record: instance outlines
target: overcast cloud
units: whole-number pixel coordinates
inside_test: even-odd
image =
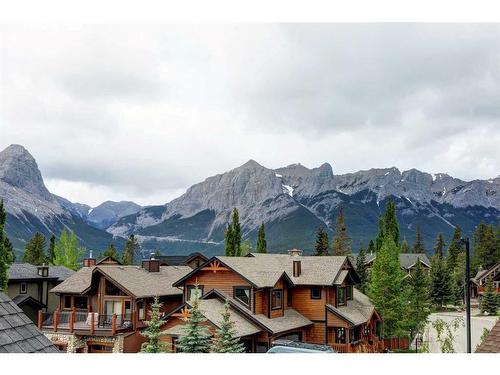
[[[268,167],[274,168],[298,162],[312,168],[328,161],[337,174],[377,167],[417,168],[431,173],[444,172],[463,179],[490,178],[500,175],[500,25],[427,25],[421,24],[289,25],[153,25],[65,26],[0,26],[0,149],[16,142],[23,145],[36,157],[49,190],[71,200],[96,205],[105,200],[130,199],[142,204],[162,204],[183,193],[189,186],[210,176],[234,168],[251,158]]]

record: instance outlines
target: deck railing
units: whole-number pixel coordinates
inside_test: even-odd
[[[39,329],[49,329],[55,332],[59,330],[68,330],[73,333],[75,330],[82,331],[89,331],[91,335],[97,330],[110,330],[113,335],[118,330],[134,329],[134,314],[124,314],[100,315],[96,313],[79,311],[74,310],[70,311],[61,311],[57,310],[52,313],[39,311],[38,316],[38,325]]]

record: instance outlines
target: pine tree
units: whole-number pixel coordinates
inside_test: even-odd
[[[362,247],[360,250],[356,259],[356,271],[360,279],[360,283],[356,286],[362,293],[366,293],[366,291],[368,284],[368,271],[366,263],[366,251],[367,250]]]
[[[399,226],[397,219],[395,204],[392,200],[389,200],[386,205],[384,217],[384,224],[385,226],[384,231],[384,235],[392,236],[391,237],[398,248],[399,246],[399,237],[400,233]]]
[[[401,244],[400,248],[400,252],[403,253],[411,253],[411,250],[409,245],[406,239],[404,239]]]
[[[8,283],[8,272],[9,264],[8,262],[9,258],[5,244],[5,239],[6,237],[4,233],[4,227],[6,220],[6,213],[4,209],[3,200],[0,200],[0,290],[6,290]]]
[[[316,252],[315,256],[323,256],[328,255],[328,251],[329,243],[328,236],[327,232],[325,232],[323,227],[321,224],[318,229],[316,242],[315,247]]]
[[[376,250],[375,244],[373,240],[370,240],[368,247],[367,253],[369,254],[373,254],[377,251]]]
[[[118,253],[116,247],[113,245],[115,244],[110,244],[107,249],[103,252],[102,257],[110,257],[116,259],[118,259]]]
[[[481,222],[476,228],[474,235],[474,249],[475,263],[476,267],[481,267],[484,269],[488,269],[500,261],[500,248],[497,247],[497,240],[494,227],[483,222]]]
[[[29,263],[35,265],[41,265],[46,262],[45,249],[46,245],[46,241],[44,237],[40,232],[36,232],[32,239],[27,243],[25,247],[25,251],[23,257],[23,262]]]
[[[242,241],[241,228],[239,220],[239,214],[238,210],[235,208],[233,209],[232,220],[232,227],[233,235],[234,243],[233,241],[234,251],[234,256],[240,256],[241,254],[241,243]]]
[[[127,265],[131,265],[135,263],[135,257],[137,252],[140,248],[140,246],[137,240],[133,234],[129,235],[129,236],[124,249],[122,260],[122,264]]]
[[[449,271],[447,266],[443,258],[439,256],[435,255],[431,259],[431,281],[430,296],[433,303],[441,308],[447,303],[452,300],[452,290],[451,279]]]
[[[442,233],[439,233],[436,239],[436,242],[434,247],[435,253],[435,255],[442,257],[444,256],[444,252],[446,245],[444,241],[444,238]]]
[[[228,226],[225,232],[225,255],[228,256],[234,256],[234,237],[233,230],[231,225],[228,225]]]
[[[54,251],[55,254],[54,259],[54,265],[61,265],[76,271],[79,267],[79,261],[85,253],[85,249],[79,246],[78,240],[76,236],[72,230],[68,235],[66,229],[63,229],[60,237],[58,242],[56,243]]]
[[[409,302],[408,317],[410,320],[410,330],[413,332],[421,332],[430,313],[430,306],[429,289],[430,283],[428,274],[423,269],[421,262],[417,262],[415,269],[408,281],[409,296]]]
[[[141,345],[141,353],[160,353],[167,352],[165,343],[161,341],[162,334],[161,327],[165,322],[161,320],[160,314],[160,310],[163,305],[159,302],[159,298],[155,295],[153,303],[151,306],[151,319],[145,322],[147,326],[145,330],[141,332],[142,336],[146,337],[147,341]]]
[[[262,223],[258,231],[256,247],[257,253],[267,253],[267,243],[265,235],[265,231],[264,224]]]
[[[378,220],[378,230],[375,241],[375,248],[377,252],[381,247],[384,239],[384,226],[385,228],[384,218],[379,213]]]
[[[451,274],[452,292],[453,302],[458,305],[464,303],[465,299],[465,277],[466,255],[463,251],[458,254],[455,264],[455,267],[451,270]]]
[[[216,353],[241,353],[245,351],[244,346],[241,342],[236,336],[236,331],[234,328],[234,323],[230,319],[230,307],[227,300],[224,305],[224,312],[221,313],[222,317],[222,320],[219,327],[216,331],[214,336],[211,342],[211,352]]]
[[[49,245],[47,253],[47,263],[50,264],[54,264],[55,253],[56,239],[55,235],[50,236]]]
[[[400,267],[399,258],[399,250],[393,240],[394,236],[387,236],[384,240],[381,247],[377,253],[370,276],[370,282],[368,290],[368,294],[374,304],[377,311],[381,314],[383,321],[383,337],[390,337],[400,334],[404,325],[405,317],[405,297],[403,293],[402,282],[404,274]]]
[[[415,242],[413,246],[413,253],[424,253],[426,252],[424,246],[422,237],[421,233],[421,229],[419,224],[417,224],[416,229],[416,235]]]
[[[190,301],[191,304],[190,315],[187,319],[186,325],[183,328],[183,332],[179,337],[176,346],[181,352],[190,353],[205,353],[209,352],[210,339],[210,335],[205,325],[206,320],[199,309],[199,298],[197,297]],[[198,293],[194,294],[198,296]]]
[[[15,262],[16,258],[14,251],[13,246],[11,242],[8,237],[4,236],[4,246],[6,253],[6,261],[7,265],[10,265]]]
[[[461,229],[458,225],[457,227],[455,227],[453,235],[448,248],[447,262],[447,266],[449,270],[454,269],[456,262],[457,257],[460,252],[464,251],[463,246],[461,241],[462,233]]]
[[[347,230],[345,222],[343,205],[339,205],[336,220],[336,232],[333,241],[332,250],[333,248],[333,255],[339,256],[343,256],[351,254],[350,239],[347,234]]]
[[[489,315],[496,315],[498,311],[499,307],[499,303],[497,294],[494,287],[492,278],[488,277],[486,281],[485,289],[480,301],[480,305],[481,313],[486,313]]]

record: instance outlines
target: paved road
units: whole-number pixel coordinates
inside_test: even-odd
[[[463,318],[464,326],[459,327],[455,332],[454,348],[456,353],[466,353],[466,340],[465,317],[465,312],[440,312],[431,314],[429,318],[430,323],[426,326],[426,331],[424,335],[424,340],[428,341],[429,345],[429,351],[432,353],[440,353],[440,346],[437,340],[437,334],[431,323],[437,319],[441,319],[447,322],[450,322],[459,317]],[[484,328],[491,329],[495,323],[497,318],[496,317],[478,316],[473,316],[478,312],[473,310],[471,320],[471,341],[472,351],[473,353],[480,340]]]

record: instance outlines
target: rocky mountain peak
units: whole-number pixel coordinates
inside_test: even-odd
[[[14,144],[9,146],[0,153],[0,180],[10,185],[15,188],[18,188],[35,195],[47,201],[53,201],[54,199],[44,184],[42,176],[37,164],[34,158],[23,146]]]

